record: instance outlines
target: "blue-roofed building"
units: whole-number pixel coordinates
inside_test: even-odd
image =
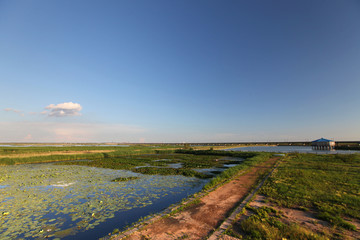
[[[335,141],[323,138],[321,138],[314,141],[313,140],[311,145],[313,150],[333,150],[335,147]]]

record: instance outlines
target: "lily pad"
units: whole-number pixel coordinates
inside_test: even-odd
[[[2,239],[43,239],[50,236],[60,238],[94,228],[112,218],[117,213],[131,209],[139,209],[151,205],[154,201],[170,194],[173,190],[182,191],[204,182],[202,180],[181,176],[162,176],[144,175],[124,170],[116,170],[83,166],[71,166],[48,164],[32,164],[25,165],[4,166],[0,168],[0,176],[8,176],[1,182],[7,188],[0,188],[0,235]],[[131,179],[125,182],[111,182],[117,178]]]

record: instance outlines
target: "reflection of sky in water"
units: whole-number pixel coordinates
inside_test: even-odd
[[[61,236],[61,231],[65,230],[69,232],[82,232],[86,230],[95,229],[101,223],[116,216],[120,212],[129,211],[149,207],[155,202],[167,196],[175,195],[195,188],[203,186],[204,181],[199,179],[180,176],[161,176],[143,175],[123,170],[117,170],[78,166],[64,166],[48,164],[33,164],[29,165],[7,166],[0,168],[0,176],[4,176],[0,190],[0,213],[7,213],[0,220],[0,234],[3,239],[12,239],[22,237],[28,239],[43,237],[50,234],[50,239]],[[141,178],[124,182],[111,182],[111,180],[120,177],[129,177],[137,175]],[[118,222],[113,228],[125,223]],[[153,209],[148,209],[148,213]]]
[[[204,168],[202,169],[193,169],[193,170],[198,172],[201,173],[207,174],[210,175],[214,175],[220,173],[218,172],[222,172],[226,170],[226,168]]]
[[[166,167],[171,168],[177,168],[175,169],[179,168],[182,168],[183,166],[183,164],[181,163],[171,163],[173,164],[168,164],[168,166]]]
[[[237,165],[243,161],[244,160],[240,158],[230,157],[223,157],[217,160],[219,161],[223,161],[228,160],[237,162],[239,163],[223,164],[222,167],[210,168],[192,169],[195,171],[202,173],[211,175],[215,175],[226,170],[228,168],[233,167]]]
[[[181,168],[183,167],[183,163],[172,163],[168,164],[164,166],[155,166],[148,164],[141,166],[137,166],[134,168],[144,168],[148,167],[155,168],[174,168],[176,169]]]
[[[224,164],[223,166],[227,168],[233,167],[239,164]]]

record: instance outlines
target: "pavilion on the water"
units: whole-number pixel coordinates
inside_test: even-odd
[[[335,141],[327,139],[322,138],[314,141],[313,141],[311,145],[313,150],[333,150],[335,147]]]

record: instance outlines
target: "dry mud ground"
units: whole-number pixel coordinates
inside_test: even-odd
[[[258,180],[260,176],[269,171],[274,166],[278,159],[279,158],[273,158],[252,168],[244,174],[227,183],[206,195],[200,199],[200,203],[191,206],[173,216],[161,219],[146,226],[141,230],[134,233],[126,237],[126,239],[135,240],[142,239],[170,240],[168,239],[202,239],[206,237],[216,229],[228,215],[246,196]],[[114,239],[122,239],[119,237],[115,237]]]

